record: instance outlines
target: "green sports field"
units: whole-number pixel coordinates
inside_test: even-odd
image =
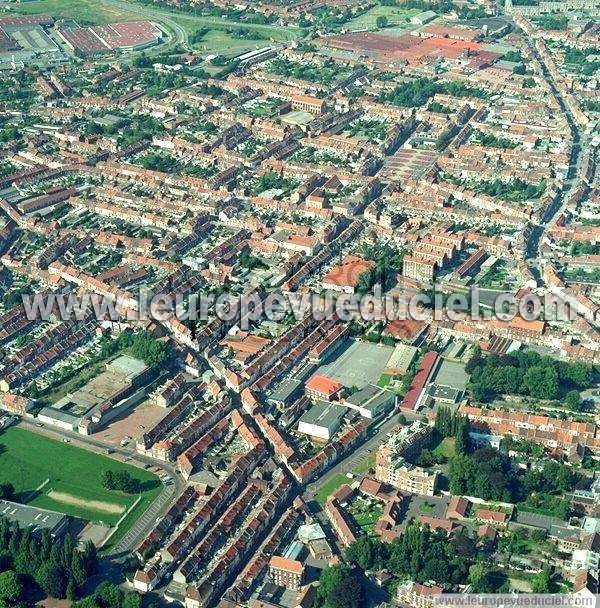
[[[141,499],[125,522],[134,522],[160,493],[162,486],[156,475],[147,471],[77,447],[13,426],[0,434],[0,482],[11,482],[15,488],[17,500],[31,505],[56,511],[87,520],[115,524],[136,501],[139,496],[103,489],[100,476],[107,470],[125,470],[141,483]],[[42,489],[36,491],[43,484]]]
[[[346,26],[349,30],[367,28],[372,29],[376,28],[377,17],[383,17],[387,18],[389,27],[398,26],[406,26],[410,18],[421,11],[417,9],[408,8],[400,6],[375,6],[349,22]]]

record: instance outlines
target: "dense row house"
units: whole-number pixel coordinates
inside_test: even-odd
[[[480,321],[467,316],[462,321],[389,326],[386,336],[405,341],[454,338],[478,343],[485,352],[506,352],[511,342],[553,348],[566,360],[596,361],[598,307],[594,291],[564,278],[564,266],[587,270],[597,268],[597,258],[565,253],[563,241],[594,244],[598,229],[587,225],[586,204],[595,200],[595,150],[585,150],[580,180],[567,206],[549,226],[540,249],[546,260],[539,276],[525,254],[532,229],[560,200],[570,161],[572,135],[555,91],[536,74],[536,90],[523,89],[523,78],[500,64],[501,53],[482,49],[483,30],[433,24],[400,41],[402,48],[381,51],[385,38],[369,32],[316,39],[315,47],[354,48],[356,44],[374,45],[358,58],[335,60],[345,71],[322,98],[318,84],[272,73],[269,63],[274,57],[321,66],[321,52],[281,49],[258,55],[226,78],[164,92],[159,100],[140,88],[141,69],[110,68],[92,77],[92,84],[115,87],[114,99],[95,93],[80,97],[71,89],[68,76],[52,71],[35,82],[42,99],[53,102],[34,109],[41,122],[62,122],[61,128],[36,127],[24,135],[25,146],[6,157],[17,169],[0,178],[0,187],[18,189],[22,196],[0,200],[2,265],[7,272],[41,283],[45,299],[56,290],[92,293],[134,310],[138,286],[149,282],[151,293],[184,298],[205,288],[255,295],[263,302],[270,291],[253,283],[260,274],[242,270],[239,261],[250,253],[278,268],[272,284],[293,295],[316,288],[353,294],[363,273],[377,265],[355,253],[361,243],[390,243],[405,251],[397,285],[414,289],[443,275],[470,282],[494,256],[517,266],[522,288],[553,292],[574,306],[578,318],[568,329],[546,321]],[[174,318],[155,326],[172,340],[194,382],[177,372],[152,395],[165,414],[142,431],[135,444],[140,454],[175,465],[187,484],[135,551],[142,565],[133,578],[134,588],[145,593],[172,579],[167,593],[190,608],[213,606],[222,595],[230,602],[246,602],[265,578],[292,590],[305,583],[303,565],[282,555],[307,511],[295,494],[365,442],[366,423],[349,417],[338,432],[308,455],[295,437],[293,425],[316,399],[334,400],[345,392],[343,385],[312,378],[297,396],[275,404],[267,397],[301,365],[320,366],[348,339],[348,327],[334,316],[318,322],[308,315],[289,326],[240,332],[235,322],[213,318],[195,328]],[[359,493],[386,504],[374,531],[386,542],[398,535],[403,493],[434,495],[437,475],[410,464],[411,456],[430,443],[432,426],[396,430],[377,450],[374,476],[332,495],[324,508],[341,547],[352,543],[360,533],[345,506]],[[62,323],[43,332],[23,348],[12,342],[37,326],[19,305],[0,316],[0,344],[12,348],[1,364],[2,409],[23,415],[30,412],[32,402],[21,394],[29,382],[99,334],[96,322]],[[596,424],[490,409],[460,405],[478,435],[495,434],[525,438],[568,454],[581,446],[596,454]],[[436,78],[485,87],[490,100],[436,93],[431,104],[415,110],[377,101],[378,95],[392,89],[389,76],[433,76],[438,60],[452,70]],[[151,116],[163,127],[143,142],[121,146],[118,136],[84,136],[66,121],[89,112],[127,112],[132,119]],[[479,186],[499,177],[547,186],[538,198],[521,203],[480,192]],[[214,487],[193,481],[209,453],[236,437],[245,448],[231,456]],[[431,351],[422,360],[401,406],[406,410],[418,409],[440,358]],[[408,581],[398,587],[397,600],[422,608],[431,607],[442,588]],[[534,28],[535,45],[557,80],[562,69],[545,40],[586,41],[592,33],[540,35]],[[208,177],[145,169],[140,159],[150,152],[171,157],[183,166],[204,169]],[[333,4],[304,0],[288,8],[260,1],[255,9],[293,23],[308,10]],[[119,262],[94,273],[78,266],[79,260],[95,249],[119,253]],[[558,87],[578,125],[588,122],[575,84]],[[254,192],[247,185],[271,177],[293,183],[290,193]],[[350,133],[355,124],[381,119],[382,135],[374,142]],[[481,527],[505,528],[505,515],[482,507],[473,514]],[[421,515],[420,524],[454,533],[459,523]],[[199,118],[179,108],[188,104],[201,109],[214,128],[201,133]],[[44,245],[32,254],[20,234],[43,237]],[[357,81],[369,96],[355,103],[348,93]],[[308,125],[287,123],[290,112],[310,114]],[[258,103],[274,107],[268,118],[249,114]],[[334,5],[358,11],[371,3],[341,0]],[[92,228],[53,219],[63,215],[92,223]],[[523,50],[532,67],[540,69],[534,52]],[[300,160],[310,148],[313,161]],[[233,8],[229,0],[216,4]]]

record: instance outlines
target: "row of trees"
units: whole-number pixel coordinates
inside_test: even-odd
[[[74,600],[79,596],[84,585],[90,576],[96,573],[98,566],[98,561],[95,545],[87,541],[82,552],[75,547],[72,537],[68,534],[62,539],[54,539],[46,528],[39,536],[33,535],[30,528],[21,529],[17,522],[10,523],[6,518],[0,517],[0,606],[7,608],[20,605],[25,589],[40,587],[47,596],[60,599],[66,598]]]
[[[96,589],[94,593],[72,604],[72,608],[142,608],[142,603],[141,596],[135,592],[129,592],[125,593],[116,585],[106,582],[102,582]]]
[[[456,97],[464,97],[485,98],[487,94],[483,89],[468,86],[459,82],[442,83],[433,81],[427,78],[420,78],[403,84],[390,91],[382,91],[378,97],[379,103],[385,103],[387,102],[400,107],[421,107],[425,106],[430,98],[437,94],[447,94]]]
[[[453,437],[455,440],[454,452],[458,454],[465,454],[469,452],[470,448],[469,430],[470,428],[468,417],[464,416],[457,412],[454,412],[449,408],[441,406],[438,411],[435,422],[432,439],[432,443],[436,444],[445,438]],[[414,464],[427,468],[439,464],[447,462],[447,457],[429,448],[423,448],[414,460]]]
[[[453,412],[449,407],[439,407],[435,422],[435,430],[444,438],[451,437],[455,437],[455,452],[458,454],[467,454],[470,450],[469,432],[470,428],[468,417],[463,415],[456,411]]]
[[[578,391],[589,387],[592,380],[592,369],[583,362],[569,363],[558,361],[548,356],[542,356],[534,350],[499,356],[494,354],[483,357],[480,349],[476,346],[474,355],[466,366],[466,371],[471,374],[470,387],[475,400],[481,402],[491,402],[500,394],[521,394],[543,399],[555,399],[562,396],[568,406],[577,408],[581,402],[578,398]]]

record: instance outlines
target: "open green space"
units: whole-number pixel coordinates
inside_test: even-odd
[[[319,504],[324,505],[327,501],[328,496],[334,492],[343,485],[349,481],[344,475],[338,474],[333,477],[323,485],[315,495],[315,499]]]
[[[140,495],[141,499],[119,530],[123,534],[129,521],[129,527],[159,495],[162,487],[156,475],[147,471],[89,451],[13,426],[0,435],[0,482],[9,482],[14,486],[16,494],[15,499],[31,505],[64,513],[71,516],[93,521],[100,521],[113,526],[135,502]],[[139,495],[107,490],[103,488],[101,480],[102,472],[107,471],[127,471],[140,485],[141,491]],[[47,481],[40,490],[35,490]]]
[[[418,9],[409,8],[398,6],[375,6],[346,24],[347,29],[358,29],[367,28],[371,29],[376,27],[378,17],[385,17],[388,21],[388,26],[396,26],[408,24],[410,18],[421,11]]]
[[[95,0],[33,0],[29,2],[20,3],[13,8],[17,12],[27,14],[47,13],[56,18],[73,19],[81,25],[91,25],[122,21],[132,21],[139,20],[140,16],[134,12]]]
[[[363,533],[371,535],[376,535],[374,529],[384,510],[382,505],[379,501],[367,500],[357,498],[348,510],[354,520]]]
[[[194,50],[202,52],[207,51],[207,52],[214,51],[222,52],[227,55],[234,55],[254,48],[267,46],[271,43],[270,39],[257,32],[254,37],[241,39],[233,36],[224,30],[214,29],[210,29],[200,40],[191,44]],[[180,24],[186,29],[191,26],[183,22]],[[174,20],[179,21],[178,17]]]
[[[443,457],[449,460],[451,458],[455,455],[455,437],[446,437],[432,450],[434,455]]]

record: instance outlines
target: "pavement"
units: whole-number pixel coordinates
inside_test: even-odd
[[[580,181],[580,171],[582,167],[582,156],[580,152],[587,147],[582,139],[577,125],[573,115],[536,47],[534,42],[527,38],[527,44],[539,63],[542,67],[542,74],[552,90],[571,128],[573,140],[571,155],[567,177],[563,185],[561,194],[553,205],[549,207],[539,225],[535,225],[528,241],[527,256],[527,263],[536,262],[531,264],[530,269],[537,278],[539,283],[543,283],[543,277],[537,262],[539,257],[540,245],[553,219],[568,206],[571,196]]]
[[[415,412],[403,412],[395,411],[378,423],[369,427],[369,434],[366,441],[358,447],[346,457],[339,461],[331,468],[316,480],[307,485],[303,493],[303,499],[307,502],[313,501],[314,496],[319,490],[323,486],[334,477],[338,475],[344,475],[352,471],[374,453],[394,427],[399,424],[398,419],[400,413],[403,413],[409,423],[423,417]]]

